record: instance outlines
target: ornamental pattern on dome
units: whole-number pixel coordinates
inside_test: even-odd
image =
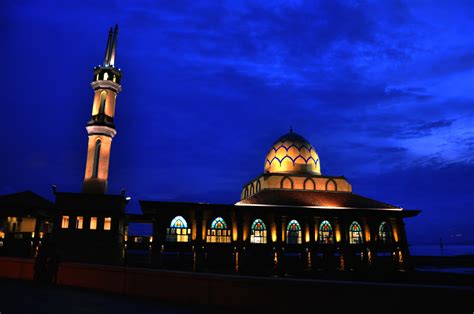
[[[289,133],[279,138],[272,146],[266,157],[264,171],[267,173],[305,173],[320,174],[320,163],[318,154],[310,143],[301,136],[291,131]]]

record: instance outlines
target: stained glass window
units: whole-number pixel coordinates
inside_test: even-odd
[[[295,220],[291,220],[288,225],[287,228],[287,235],[286,239],[288,244],[301,244],[302,242],[302,234],[300,224]]]
[[[189,236],[191,232],[191,230],[188,226],[186,220],[181,216],[176,216],[171,222],[170,226],[167,230],[167,234],[166,239],[169,242],[189,242]]]
[[[319,231],[319,242],[325,244],[329,244],[334,243],[333,232],[331,224],[326,220],[325,220],[320,224]]]
[[[350,244],[361,244],[363,241],[362,231],[360,226],[358,222],[354,221],[353,221],[350,226],[349,229],[349,236]]]
[[[261,219],[257,219],[252,223],[251,230],[251,235],[250,242],[253,243],[267,243],[267,232],[266,227],[264,223]]]
[[[207,230],[207,233],[206,242],[215,243],[230,243],[231,241],[231,231],[228,227],[225,221],[221,217],[217,217],[211,224],[211,228]]]
[[[392,240],[392,234],[391,229],[388,223],[384,221],[384,222],[381,223],[379,227],[379,240],[383,243],[390,243]]]

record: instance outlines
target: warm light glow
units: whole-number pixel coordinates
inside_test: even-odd
[[[315,242],[317,243],[319,239],[319,228],[315,223],[314,228],[314,234]]]
[[[149,238],[149,242],[152,243],[153,241],[153,236],[150,236]]]
[[[366,242],[370,242],[371,238],[370,231],[368,225],[365,225],[365,236]]]
[[[2,231],[0,231],[0,239],[4,239],[5,235],[6,234]]]
[[[83,229],[83,218],[82,216],[78,216],[76,219],[76,229]]]
[[[277,229],[275,224],[273,223],[272,222],[271,229],[271,235],[272,241],[274,244],[277,240]]]
[[[61,228],[66,229],[69,227],[69,216],[62,216],[62,221]]]
[[[399,239],[398,234],[398,228],[396,224],[392,224],[393,238],[396,243],[398,243]]]
[[[237,241],[238,239],[238,229],[236,223],[234,223],[232,227],[232,235],[233,241]]]
[[[207,240],[206,239],[206,224],[203,220],[201,235],[203,241]]]
[[[339,243],[341,240],[341,234],[339,226],[339,224],[336,224],[335,231],[336,242]]]
[[[104,220],[104,230],[111,230],[111,217],[105,217]]]
[[[309,227],[310,226],[306,225],[305,236],[305,242],[308,243],[310,242],[310,232]]]
[[[96,230],[97,228],[97,217],[91,217],[90,222],[90,229],[92,230]]]

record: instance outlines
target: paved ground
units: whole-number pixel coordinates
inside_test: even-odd
[[[0,279],[0,314],[7,314],[16,313],[21,314],[53,314],[60,313],[75,314],[128,313],[164,313],[162,314],[173,313],[183,314],[192,313],[216,313],[202,307],[186,306],[157,302],[147,299],[124,297],[124,296],[108,294],[87,290],[69,287],[46,286],[27,281],[19,281]]]

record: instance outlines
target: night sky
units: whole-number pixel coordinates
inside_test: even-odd
[[[123,70],[122,91],[117,98],[116,123],[118,133],[113,142],[108,192],[118,194],[123,187],[132,198],[129,211],[139,212],[138,199],[230,203],[238,201],[242,185],[263,172],[264,159],[271,144],[291,127],[311,142],[320,156],[322,173],[328,175],[344,175],[353,185],[354,192],[409,209],[421,209],[422,215],[406,220],[409,240],[413,243],[446,241],[474,242],[474,127],[474,1],[371,1],[367,2],[261,1],[96,1],[4,1],[0,2],[0,96],[2,144],[0,194],[32,190],[52,200],[51,185],[56,183],[59,191],[80,191],[84,174],[87,140],[85,126],[91,114],[93,92],[90,86],[94,66],[102,63],[109,27],[118,22],[119,30],[116,65]]]

